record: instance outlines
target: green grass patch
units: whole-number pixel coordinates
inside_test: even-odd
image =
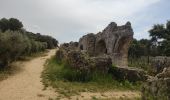
[[[61,63],[62,62],[57,61],[55,57],[50,58],[52,59],[47,60],[46,65],[45,63],[45,68],[42,74],[43,81],[45,88],[49,86],[51,86],[56,89],[56,93],[57,92],[64,96],[68,97],[79,94],[81,92],[103,92],[113,90],[123,90],[121,91],[128,90],[132,90],[136,91],[140,89],[140,83],[131,83],[127,81],[119,81],[113,80],[112,75],[110,74],[102,74],[95,72],[91,74],[89,73],[84,73],[77,71],[69,69],[69,65]]]

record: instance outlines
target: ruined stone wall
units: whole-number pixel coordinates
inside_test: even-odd
[[[86,50],[92,56],[96,56],[109,55],[112,59],[112,63],[118,66],[125,67],[123,66],[127,66],[127,58],[128,50],[130,43],[130,42],[133,38],[133,30],[132,30],[130,22],[127,22],[125,25],[121,26],[116,26],[118,25],[114,22],[112,22],[101,32],[97,33],[96,35],[91,33],[84,36],[79,40],[79,49],[82,50]]]

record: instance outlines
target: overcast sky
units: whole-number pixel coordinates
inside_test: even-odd
[[[43,34],[47,34],[52,36],[59,40],[60,43],[65,42],[73,41],[77,41],[83,35],[89,33],[96,33],[103,30],[110,22],[115,22],[119,25],[123,25],[128,21],[130,21],[134,30],[134,37],[138,39],[145,38],[150,38],[147,31],[155,24],[160,23],[164,23],[170,19],[170,0],[0,0],[0,18],[6,17],[7,19],[12,17],[17,18],[22,21],[26,30],[31,31],[36,33],[38,32]]]

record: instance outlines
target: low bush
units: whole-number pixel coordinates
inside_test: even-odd
[[[25,50],[27,46],[26,44],[28,40],[28,38],[17,32],[7,31],[4,33],[0,33],[0,60],[3,65],[5,65],[12,61],[16,60],[20,55],[24,54],[25,51],[23,50]]]

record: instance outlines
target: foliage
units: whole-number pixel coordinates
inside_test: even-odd
[[[152,29],[150,30],[149,31],[151,38],[152,44],[156,46],[157,46],[158,50],[158,55],[161,55],[170,56],[170,52],[169,54],[170,50],[170,21],[167,21],[166,25],[160,24],[158,24],[154,25]]]
[[[9,29],[9,25],[7,24],[9,24],[8,19],[4,18],[3,17],[0,21],[0,29],[3,33],[4,32]]]
[[[45,42],[47,43],[47,48],[50,49],[57,47],[58,47],[58,41],[52,37],[47,35],[42,35],[39,33],[35,34],[31,32],[27,32],[23,33],[26,35],[30,38],[31,38],[36,41]]]
[[[18,19],[12,18],[9,19],[3,18],[0,20],[0,28],[2,31],[3,32],[7,31],[8,30],[16,31],[21,30],[23,26],[22,21],[21,23]]]
[[[149,40],[145,39],[138,40],[134,39],[133,38],[133,42],[132,40],[130,47],[129,48],[128,54],[130,59],[131,58],[140,58],[142,56],[146,56],[150,55],[150,51],[153,51],[150,47],[151,44]]]

